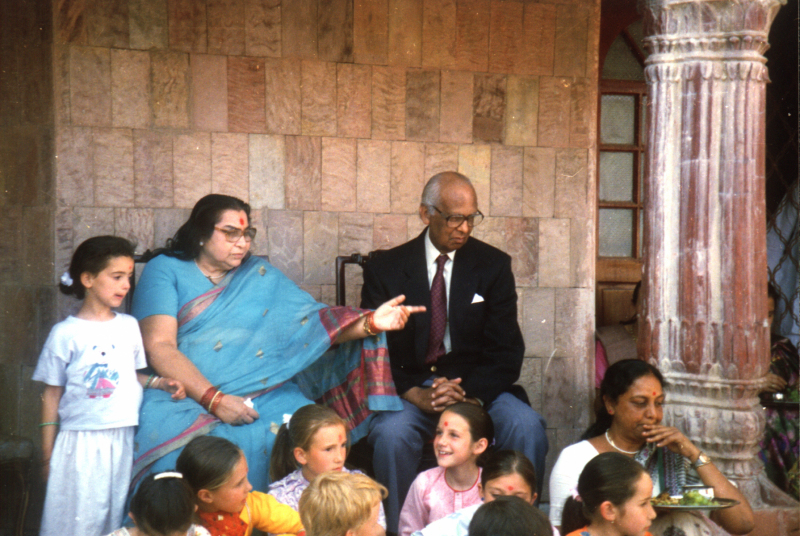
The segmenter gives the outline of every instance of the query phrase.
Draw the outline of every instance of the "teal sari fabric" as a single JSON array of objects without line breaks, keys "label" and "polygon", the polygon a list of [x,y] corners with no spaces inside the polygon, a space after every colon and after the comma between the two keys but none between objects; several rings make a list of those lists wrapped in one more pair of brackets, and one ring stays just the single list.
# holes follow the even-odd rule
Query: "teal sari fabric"
[{"label": "teal sari fabric", "polygon": [[[149,472],[173,468],[181,448],[193,438],[204,433],[224,437],[241,446],[248,460],[250,480],[256,490],[267,491],[269,458],[277,429],[285,415],[314,400],[330,405],[347,420],[354,441],[366,434],[369,417],[373,411],[398,410],[402,407],[391,380],[385,335],[331,346],[340,332],[362,318],[366,311],[347,307],[328,308],[317,302],[267,262],[251,256],[215,286],[183,304],[174,316],[178,319],[178,349],[223,393],[251,398],[260,416],[252,425],[233,426],[222,423],[190,398],[174,402],[168,393],[158,390],[146,390],[140,413],[140,423],[135,442],[134,483]],[[159,256],[149,262],[137,287],[133,312],[140,320],[151,314],[161,314],[158,301],[162,300],[174,309],[176,290],[183,276],[192,277],[194,262]]]}]

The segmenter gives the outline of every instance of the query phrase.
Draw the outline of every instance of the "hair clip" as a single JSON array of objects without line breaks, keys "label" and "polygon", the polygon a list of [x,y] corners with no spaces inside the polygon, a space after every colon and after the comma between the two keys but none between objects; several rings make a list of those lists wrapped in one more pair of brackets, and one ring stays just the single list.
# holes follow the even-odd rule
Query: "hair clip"
[{"label": "hair clip", "polygon": [[68,271],[65,271],[61,276],[60,278],[60,282],[64,285],[70,288],[73,284],[73,280],[70,275]]},{"label": "hair clip", "polygon": [[182,479],[183,475],[179,472],[169,471],[165,472],[163,472],[156,475],[155,474],[154,480],[157,480],[165,478],[178,478]]},{"label": "hair clip", "polygon": [[571,487],[570,493],[573,499],[579,502],[582,502],[581,496],[579,494],[577,487],[573,487],[572,489]]},{"label": "hair clip", "polygon": [[289,427],[290,421],[292,417],[292,414],[284,414],[283,417],[283,424],[285,424],[288,431]]}]

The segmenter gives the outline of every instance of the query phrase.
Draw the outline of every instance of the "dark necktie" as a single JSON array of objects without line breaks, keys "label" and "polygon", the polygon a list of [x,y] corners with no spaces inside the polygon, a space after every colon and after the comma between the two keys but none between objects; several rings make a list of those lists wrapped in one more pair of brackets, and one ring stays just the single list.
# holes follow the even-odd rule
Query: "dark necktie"
[{"label": "dark necktie", "polygon": [[444,277],[443,273],[445,264],[449,258],[445,255],[441,255],[436,259],[437,265],[437,270],[432,282],[430,291],[431,295],[431,324],[426,357],[426,364],[435,363],[439,357],[445,354],[445,350],[443,342],[447,320],[447,301]]}]

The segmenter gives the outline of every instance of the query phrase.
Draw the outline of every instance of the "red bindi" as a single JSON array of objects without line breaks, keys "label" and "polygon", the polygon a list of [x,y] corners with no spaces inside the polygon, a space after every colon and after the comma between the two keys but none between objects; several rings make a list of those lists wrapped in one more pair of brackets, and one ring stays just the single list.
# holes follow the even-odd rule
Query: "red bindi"
[{"label": "red bindi", "polygon": [[513,491],[513,486],[509,485],[508,484],[507,489],[509,492]]},{"label": "red bindi", "polygon": [[448,426],[448,422],[446,420],[444,423],[444,426]]},{"label": "red bindi", "polygon": [[653,396],[656,396],[656,392],[653,392]]},{"label": "red bindi", "polygon": [[240,225],[244,226],[245,224],[245,223],[244,219],[240,217]]}]

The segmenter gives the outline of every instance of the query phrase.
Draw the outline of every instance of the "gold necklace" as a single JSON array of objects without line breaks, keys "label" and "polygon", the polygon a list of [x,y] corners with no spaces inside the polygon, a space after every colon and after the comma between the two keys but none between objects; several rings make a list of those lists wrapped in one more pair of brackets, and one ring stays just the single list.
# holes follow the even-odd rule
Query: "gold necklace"
[{"label": "gold necklace", "polygon": [[636,455],[641,449],[634,451],[628,451],[621,448],[616,445],[610,437],[607,429],[605,432],[605,437],[609,444],[615,449],[625,454],[632,455]]},{"label": "gold necklace", "polygon": [[195,264],[201,272],[212,284],[216,285],[218,281],[214,281],[216,280],[214,279],[219,280],[224,277],[227,273],[228,272],[223,272],[223,273],[217,276],[212,276],[206,273],[200,266],[196,259],[193,260]]}]

